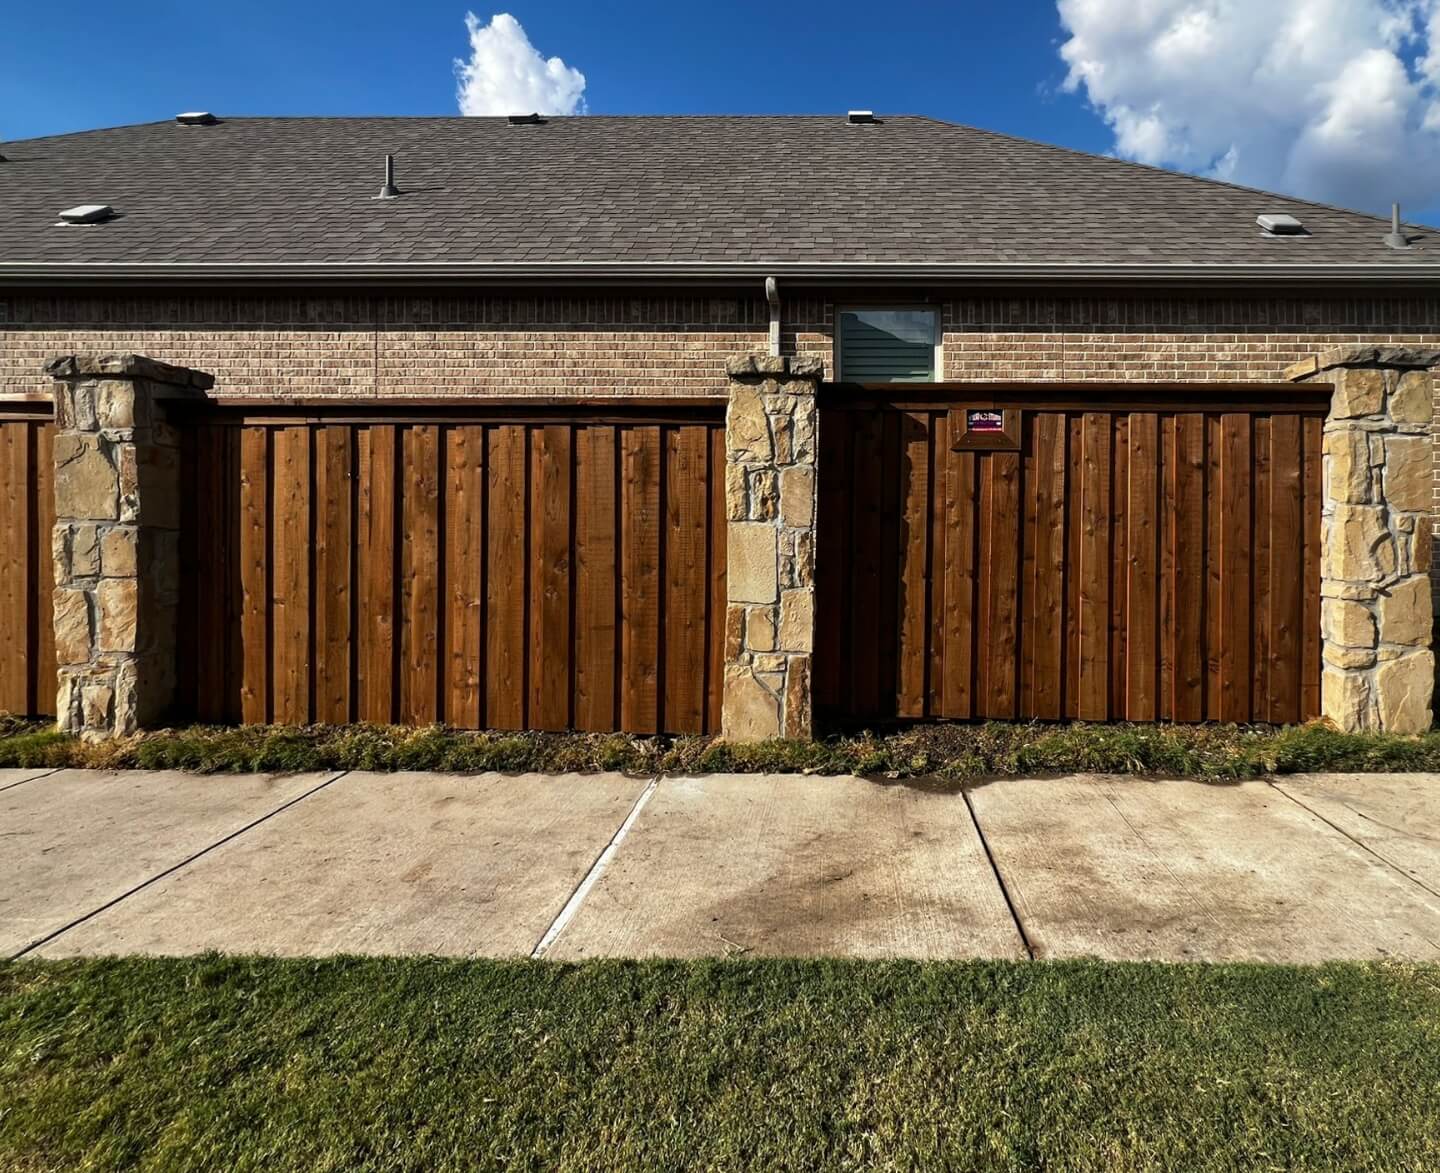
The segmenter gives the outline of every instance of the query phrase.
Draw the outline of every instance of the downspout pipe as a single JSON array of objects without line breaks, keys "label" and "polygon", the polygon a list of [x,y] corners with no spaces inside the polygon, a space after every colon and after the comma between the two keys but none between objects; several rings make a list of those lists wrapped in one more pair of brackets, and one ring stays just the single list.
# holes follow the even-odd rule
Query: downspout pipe
[{"label": "downspout pipe", "polygon": [[780,338],[781,324],[781,313],[777,279],[773,276],[766,276],[764,285],[766,298],[769,305],[769,355],[778,357],[781,352]]}]

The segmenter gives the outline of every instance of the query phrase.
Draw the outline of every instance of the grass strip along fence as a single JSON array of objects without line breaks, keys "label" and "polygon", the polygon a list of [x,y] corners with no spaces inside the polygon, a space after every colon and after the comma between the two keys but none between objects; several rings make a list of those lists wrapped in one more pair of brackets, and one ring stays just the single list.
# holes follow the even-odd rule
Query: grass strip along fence
[{"label": "grass strip along fence", "polygon": [[1440,771],[1440,729],[1421,736],[1340,733],[1324,723],[1295,726],[998,723],[921,725],[890,732],[736,746],[711,736],[643,737],[626,735],[481,732],[435,727],[357,725],[194,727],[150,732],[131,739],[87,743],[38,723],[0,716],[0,767],[67,767],[176,769],[202,773],[308,771],[325,769],[580,772],[619,770],[635,773],[794,772],[955,780],[1017,774],[1092,772],[1156,775],[1220,780],[1314,771],[1365,772]]},{"label": "grass strip along fence", "polygon": [[0,1166],[7,1168],[441,1169],[868,1168],[1434,1168],[1440,1164],[1440,967],[1391,963],[1290,966],[960,962],[751,961],[545,963],[411,958],[298,960],[213,957],[11,963],[0,970]]}]

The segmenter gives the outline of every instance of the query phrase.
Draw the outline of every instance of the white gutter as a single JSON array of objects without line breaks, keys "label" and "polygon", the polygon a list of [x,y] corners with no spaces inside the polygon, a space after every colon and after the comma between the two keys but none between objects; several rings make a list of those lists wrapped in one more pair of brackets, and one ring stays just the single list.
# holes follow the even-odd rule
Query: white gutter
[{"label": "white gutter", "polygon": [[803,285],[936,285],[1093,284],[1097,283],[1203,285],[1263,283],[1297,285],[1427,285],[1440,281],[1440,263],[1426,260],[1395,263],[1294,264],[980,263],[971,264],[596,262],[533,263],[459,262],[134,263],[0,262],[0,285],[75,284],[428,284],[685,284],[746,283],[772,276]]}]

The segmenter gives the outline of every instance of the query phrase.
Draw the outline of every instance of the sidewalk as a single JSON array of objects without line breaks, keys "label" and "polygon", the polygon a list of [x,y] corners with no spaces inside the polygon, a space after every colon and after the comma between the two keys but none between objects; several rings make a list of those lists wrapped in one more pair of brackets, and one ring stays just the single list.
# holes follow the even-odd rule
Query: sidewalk
[{"label": "sidewalk", "polygon": [[296,955],[350,952],[551,957],[754,955],[1163,959],[1314,962],[1334,958],[1440,959],[1440,775],[1322,775],[1229,785],[1092,776],[997,780],[954,790],[843,777],[716,775],[691,777],[381,774],[198,777],[170,773],[0,770],[0,957],[221,950]]}]

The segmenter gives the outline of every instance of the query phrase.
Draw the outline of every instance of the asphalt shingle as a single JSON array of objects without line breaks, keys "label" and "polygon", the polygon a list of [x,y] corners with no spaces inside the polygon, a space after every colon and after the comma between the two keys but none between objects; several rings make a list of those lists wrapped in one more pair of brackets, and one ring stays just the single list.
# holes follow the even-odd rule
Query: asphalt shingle
[{"label": "asphalt shingle", "polygon": [[[1439,255],[1433,230],[1416,229],[1412,249],[1395,251],[1381,241],[1389,226],[1383,219],[918,117],[886,117],[877,125],[850,125],[844,117],[582,117],[551,118],[542,125],[512,126],[503,118],[226,118],[205,128],[157,123],[6,143],[0,171],[0,262],[51,263],[561,262],[978,264],[1012,262],[1059,264],[1434,264]],[[112,204],[120,217],[100,227],[56,227],[59,210],[88,202]],[[1255,226],[1261,212],[1288,212],[1306,223],[1308,236],[1271,239]],[[395,154],[401,198],[377,201],[386,153]]]}]

